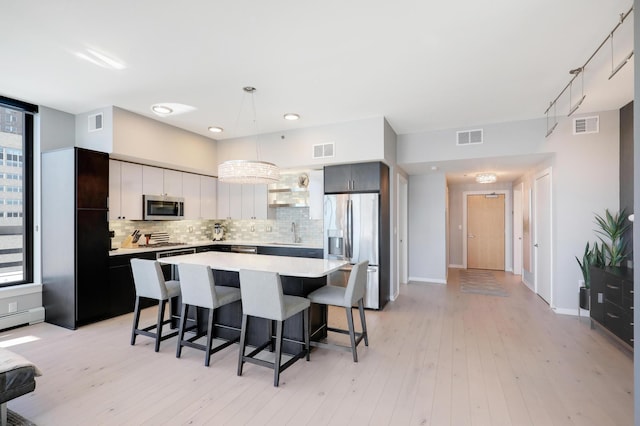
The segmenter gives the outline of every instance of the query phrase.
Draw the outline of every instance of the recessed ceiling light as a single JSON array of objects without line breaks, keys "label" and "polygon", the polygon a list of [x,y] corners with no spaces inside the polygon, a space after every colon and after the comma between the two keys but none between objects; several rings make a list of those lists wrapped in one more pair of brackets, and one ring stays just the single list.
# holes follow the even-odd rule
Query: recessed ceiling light
[{"label": "recessed ceiling light", "polygon": [[214,126],[210,126],[212,127],[208,127],[208,130],[213,133],[221,133],[223,132],[223,128]]},{"label": "recessed ceiling light", "polygon": [[156,104],[151,107],[152,111],[157,114],[160,115],[168,115],[172,113],[173,113],[173,109],[165,105],[160,104]]},{"label": "recessed ceiling light", "polygon": [[151,109],[153,113],[161,117],[165,117],[170,115],[173,116],[182,114],[196,110],[196,108],[192,106],[178,103],[164,102],[160,102],[162,103],[157,103],[151,106]]},{"label": "recessed ceiling light", "polygon": [[284,114],[284,119],[292,121],[298,120],[300,118],[299,114],[293,113],[288,113]]}]

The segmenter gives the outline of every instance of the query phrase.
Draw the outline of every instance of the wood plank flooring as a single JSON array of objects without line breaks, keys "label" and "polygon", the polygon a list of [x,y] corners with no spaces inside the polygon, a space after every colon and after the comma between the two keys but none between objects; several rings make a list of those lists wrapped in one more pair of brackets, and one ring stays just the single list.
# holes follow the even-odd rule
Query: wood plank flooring
[{"label": "wood plank flooring", "polygon": [[[162,343],[160,353],[154,353],[151,339],[139,336],[137,346],[129,346],[131,314],[71,331],[44,323],[0,333],[0,345],[10,344],[13,339],[31,336],[37,340],[9,347],[36,363],[43,372],[34,392],[9,402],[8,407],[39,425],[142,425],[179,424],[356,425],[633,425],[633,365],[630,353],[621,349],[602,331],[590,329],[589,319],[557,315],[510,273],[495,272],[497,278],[508,288],[509,298],[462,293],[459,288],[459,270],[451,270],[448,285],[418,283],[401,286],[401,295],[381,312],[367,311],[370,347],[359,346],[359,362],[353,364],[351,354],[323,349],[312,350],[311,362],[299,361],[282,374],[279,388],[272,387],[272,371],[247,363],[242,377],[236,377],[237,344],[213,355],[210,368],[204,367],[204,353],[184,347],[181,359],[175,359],[175,338]],[[344,326],[344,310],[329,310],[331,324]],[[143,311],[143,318],[149,322],[156,316],[154,307]]]}]

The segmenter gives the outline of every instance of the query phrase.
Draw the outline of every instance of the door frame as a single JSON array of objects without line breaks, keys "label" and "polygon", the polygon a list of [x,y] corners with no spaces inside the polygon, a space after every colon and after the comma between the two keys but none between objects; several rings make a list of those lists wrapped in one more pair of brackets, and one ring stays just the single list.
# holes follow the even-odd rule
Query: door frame
[{"label": "door frame", "polygon": [[550,272],[549,281],[549,307],[555,309],[554,300],[554,291],[553,273],[554,269],[553,260],[553,185],[552,167],[548,167],[535,174],[533,181],[533,214],[531,219],[533,224],[533,231],[534,240],[532,245],[534,260],[533,269],[534,267],[534,290],[537,295],[542,298],[539,292],[539,278],[538,269],[539,261],[538,250],[534,249],[539,239],[538,237],[539,227],[537,223],[538,209],[537,189],[538,179],[546,175],[549,175],[549,210],[548,214],[549,218],[549,268]]},{"label": "door frame", "polygon": [[[523,224],[524,216],[523,218],[524,198],[524,183],[522,182],[514,186],[513,191],[513,264],[513,271],[514,275],[522,275],[523,265],[523,232],[524,228]],[[519,197],[515,195],[519,193]],[[520,238],[518,241],[518,235]]]},{"label": "door frame", "polygon": [[505,272],[512,271],[512,266],[509,261],[512,255],[512,248],[510,243],[511,235],[510,228],[512,227],[509,213],[511,208],[512,203],[511,190],[500,190],[486,189],[488,190],[464,191],[463,194],[463,213],[462,228],[463,264],[463,268],[467,269],[467,197],[470,195],[478,195],[501,194],[505,195],[504,211],[505,225],[504,240]]},{"label": "door frame", "polygon": [[399,285],[408,283],[408,222],[408,180],[402,175],[398,174],[397,185],[397,209],[398,215],[397,250],[397,257],[396,261],[397,267],[397,276],[396,285],[394,289],[395,295],[399,294]]}]

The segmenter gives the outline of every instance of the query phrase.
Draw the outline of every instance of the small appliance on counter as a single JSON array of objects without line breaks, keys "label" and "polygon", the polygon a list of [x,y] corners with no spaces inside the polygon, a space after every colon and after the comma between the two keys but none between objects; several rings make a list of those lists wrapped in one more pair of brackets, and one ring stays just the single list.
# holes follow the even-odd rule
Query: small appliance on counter
[{"label": "small appliance on counter", "polygon": [[212,238],[213,241],[222,241],[224,238],[224,229],[221,224],[217,223],[214,226],[214,228]]}]

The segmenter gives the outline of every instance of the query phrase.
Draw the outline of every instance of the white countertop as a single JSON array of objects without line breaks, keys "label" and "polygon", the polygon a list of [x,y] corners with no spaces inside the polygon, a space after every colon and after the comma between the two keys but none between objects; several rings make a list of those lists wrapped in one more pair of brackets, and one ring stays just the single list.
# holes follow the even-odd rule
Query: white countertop
[{"label": "white countertop", "polygon": [[316,246],[303,243],[287,243],[271,242],[267,243],[263,242],[231,240],[216,241],[212,241],[204,241],[189,243],[183,245],[165,246],[158,247],[153,245],[141,245],[136,248],[120,248],[110,251],[109,255],[112,256],[132,254],[155,251],[165,251],[178,250],[213,245],[228,245],[251,246],[276,247],[291,248],[322,249],[322,246]]},{"label": "white countertop", "polygon": [[167,257],[159,259],[160,263],[173,264],[187,263],[207,265],[216,270],[237,271],[247,269],[274,272],[278,272],[280,275],[310,278],[316,278],[324,276],[345,266],[349,262],[336,260],[305,258],[237,253],[221,252],[204,252],[193,254]]}]

